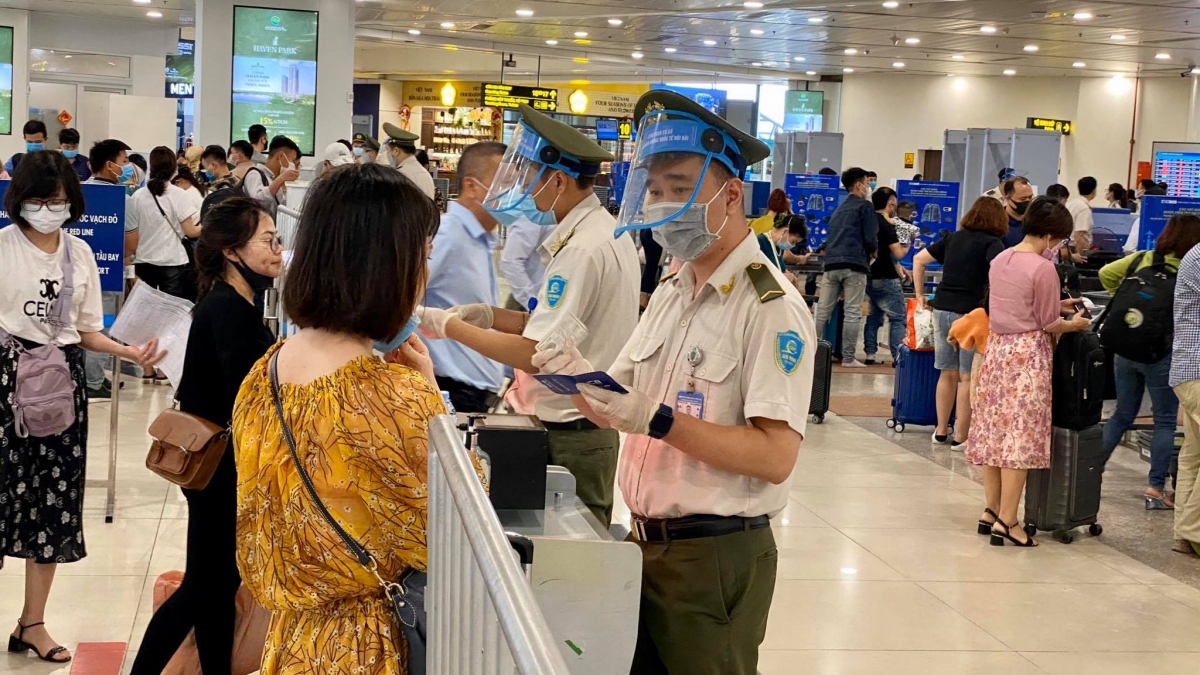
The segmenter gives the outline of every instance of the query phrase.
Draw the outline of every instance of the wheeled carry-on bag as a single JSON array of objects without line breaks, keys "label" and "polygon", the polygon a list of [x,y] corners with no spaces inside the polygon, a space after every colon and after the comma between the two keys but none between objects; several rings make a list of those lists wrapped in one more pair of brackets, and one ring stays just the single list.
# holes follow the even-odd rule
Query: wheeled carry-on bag
[{"label": "wheeled carry-on bag", "polygon": [[817,424],[823,423],[825,415],[828,411],[830,406],[832,368],[833,364],[832,349],[830,343],[824,340],[818,340],[813,375],[813,386],[809,411],[812,423]]},{"label": "wheeled carry-on bag", "polygon": [[894,393],[892,401],[893,416],[886,421],[887,427],[901,433],[908,424],[920,426],[933,426],[937,425],[936,391],[940,373],[935,368],[935,351],[911,351],[906,345],[902,345],[896,362]]},{"label": "wheeled carry-on bag", "polygon": [[1096,425],[1079,431],[1053,427],[1050,468],[1029,471],[1026,487],[1024,519],[1027,533],[1032,535],[1039,531],[1052,532],[1059,541],[1067,545],[1074,540],[1073,529],[1088,525],[1091,536],[1099,536],[1104,530],[1097,520],[1101,496],[1102,476],[1106,459],[1103,444],[1102,426]]}]

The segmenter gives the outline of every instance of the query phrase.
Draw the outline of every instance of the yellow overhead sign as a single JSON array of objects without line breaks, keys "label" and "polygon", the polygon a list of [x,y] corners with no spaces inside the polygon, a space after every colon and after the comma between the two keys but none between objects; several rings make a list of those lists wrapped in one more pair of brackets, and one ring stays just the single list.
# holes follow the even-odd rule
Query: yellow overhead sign
[{"label": "yellow overhead sign", "polygon": [[1027,128],[1032,129],[1042,129],[1042,130],[1059,132],[1064,135],[1071,135],[1073,128],[1073,123],[1069,120],[1029,117],[1027,120]]}]

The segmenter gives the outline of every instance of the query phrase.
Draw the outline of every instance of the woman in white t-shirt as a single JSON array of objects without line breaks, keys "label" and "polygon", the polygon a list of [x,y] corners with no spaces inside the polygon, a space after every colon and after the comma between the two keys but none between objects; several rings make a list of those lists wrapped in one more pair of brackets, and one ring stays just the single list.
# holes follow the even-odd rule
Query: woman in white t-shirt
[{"label": "woman in white t-shirt", "polygon": [[180,165],[177,173],[171,183],[183,190],[197,210],[201,209],[205,196],[207,190],[197,177],[190,169],[183,165]]},{"label": "woman in white t-shirt", "polygon": [[130,201],[139,225],[139,240],[135,254],[135,271],[138,278],[152,287],[174,296],[194,301],[197,292],[195,277],[184,239],[196,239],[200,234],[199,209],[184,191],[170,182],[177,172],[176,155],[170,148],[159,146],[150,153],[149,178],[146,188],[136,191]]},{"label": "woman in white t-shirt", "polygon": [[[88,427],[84,349],[117,356],[151,368],[163,358],[155,340],[140,348],[123,345],[102,334],[103,322],[100,272],[88,243],[62,230],[63,225],[76,223],[84,211],[84,200],[77,176],[68,161],[57,152],[39,151],[27,154],[17,168],[3,201],[14,225],[0,229],[0,267],[4,277],[0,287],[0,441],[0,539],[0,556],[25,559],[25,605],[9,644],[10,651],[33,651],[44,660],[61,664],[72,656],[52,639],[44,626],[46,602],[58,563],[74,563],[86,555],[82,526],[82,515]],[[15,398],[19,352],[53,344],[63,351],[73,382],[74,420],[61,434],[34,436],[47,431],[23,424],[30,419],[21,411],[22,429],[19,433]],[[66,259],[71,263],[70,293],[64,288]],[[59,307],[58,300],[69,300],[69,307]]]}]

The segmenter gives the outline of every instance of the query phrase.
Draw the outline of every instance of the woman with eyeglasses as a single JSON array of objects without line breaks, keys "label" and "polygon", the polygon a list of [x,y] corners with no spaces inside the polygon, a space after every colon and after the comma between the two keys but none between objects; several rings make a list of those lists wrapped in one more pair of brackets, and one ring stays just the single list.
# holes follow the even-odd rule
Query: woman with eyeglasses
[{"label": "woman with eyeglasses", "polygon": [[[254,305],[255,295],[270,287],[282,268],[282,247],[272,218],[256,200],[233,197],[212,207],[204,218],[195,254],[199,286],[177,398],[181,411],[196,415],[223,427],[230,426],[235,397],[244,378],[275,340]],[[229,446],[209,484],[202,490],[182,489],[188,505],[187,557],[184,578],[176,592],[158,609],[148,627],[131,672],[136,675],[161,673],[187,634],[193,628],[202,672],[206,675],[230,675],[235,625],[235,596],[241,582],[236,559],[237,475],[233,447]]]},{"label": "woman with eyeglasses", "polygon": [[[18,165],[3,201],[14,225],[0,229],[0,565],[5,557],[24,559],[24,606],[8,644],[9,652],[32,652],[45,661],[63,664],[71,659],[68,649],[57,644],[44,627],[46,603],[58,564],[77,562],[86,556],[82,517],[89,419],[83,349],[128,359],[150,369],[162,359],[155,340],[142,347],[123,346],[102,334],[103,324],[100,272],[88,243],[63,231],[63,226],[76,223],[85,212],[84,196],[71,164],[58,151],[29,152]],[[65,358],[66,375],[61,366],[39,375],[30,372],[29,363],[39,354],[49,356],[42,363]]]}]

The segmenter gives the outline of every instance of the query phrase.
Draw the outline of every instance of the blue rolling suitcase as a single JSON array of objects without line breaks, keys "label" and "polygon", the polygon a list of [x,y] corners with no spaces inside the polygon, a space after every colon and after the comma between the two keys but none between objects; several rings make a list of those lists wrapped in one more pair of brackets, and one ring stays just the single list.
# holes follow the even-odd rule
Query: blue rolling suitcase
[{"label": "blue rolling suitcase", "polygon": [[899,432],[903,432],[907,424],[922,426],[933,426],[937,425],[936,391],[940,373],[935,368],[935,351],[913,351],[902,344],[896,366],[894,394],[892,400],[893,416],[886,421],[887,427]]}]

